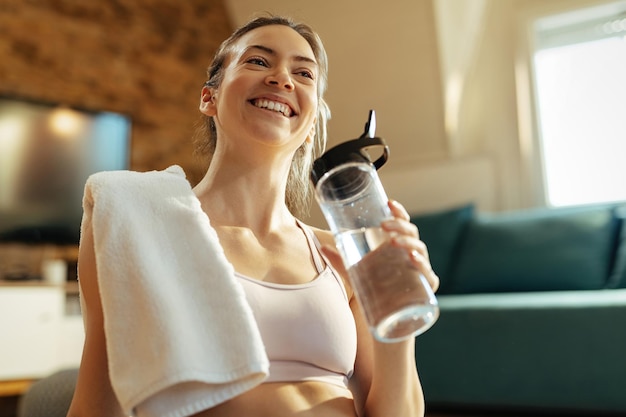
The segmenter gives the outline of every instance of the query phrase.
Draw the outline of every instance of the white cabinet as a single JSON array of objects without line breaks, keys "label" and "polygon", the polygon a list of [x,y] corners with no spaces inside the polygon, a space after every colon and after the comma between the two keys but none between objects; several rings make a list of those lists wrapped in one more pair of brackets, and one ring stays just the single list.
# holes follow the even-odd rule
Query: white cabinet
[{"label": "white cabinet", "polygon": [[[62,367],[78,364],[83,335],[76,317],[65,317],[66,299],[65,287],[61,286],[31,285],[33,286],[4,285],[0,287],[0,380],[38,378],[46,376]],[[66,334],[68,329],[72,332],[71,339],[73,343],[68,347]]]}]

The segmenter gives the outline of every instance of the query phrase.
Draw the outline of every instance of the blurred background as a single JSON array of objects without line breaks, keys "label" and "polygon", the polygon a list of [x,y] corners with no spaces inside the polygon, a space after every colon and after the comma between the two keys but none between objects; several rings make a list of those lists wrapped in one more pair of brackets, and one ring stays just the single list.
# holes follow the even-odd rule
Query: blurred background
[{"label": "blurred background", "polygon": [[[310,24],[322,35],[330,59],[330,80],[327,98],[333,114],[329,128],[330,146],[361,134],[369,109],[377,110],[378,133],[391,147],[391,160],[380,173],[391,197],[401,200],[412,212],[426,212],[473,201],[483,211],[500,211],[547,205],[576,204],[626,198],[626,186],[614,158],[624,146],[623,104],[616,101],[626,90],[624,78],[624,1],[590,0],[422,0],[384,2],[368,0],[298,2],[283,0],[195,0],[178,3],[172,0],[96,1],[84,4],[65,0],[25,1],[5,0],[0,7],[0,96],[98,113],[109,112],[127,119],[129,155],[116,154],[132,170],[152,170],[180,163],[193,183],[203,175],[204,163],[193,156],[191,140],[198,118],[198,99],[206,68],[216,47],[234,28],[260,12],[286,14]],[[5,156],[0,169],[0,210],[7,199],[10,163],[11,129],[0,111],[0,148]],[[323,225],[315,206],[310,222]],[[598,44],[593,53],[580,47],[593,41]],[[589,171],[604,175],[598,180],[589,180]],[[598,194],[598,182],[605,184],[606,192]],[[561,56],[574,48],[573,56]],[[597,62],[597,67],[579,64]]]},{"label": "blurred background", "polygon": [[[0,380],[28,380],[79,360],[82,338],[75,286],[49,297],[50,309],[34,314],[32,304],[6,292],[15,290],[14,282],[35,276],[58,283],[59,268],[73,282],[82,187],[87,174],[104,169],[155,170],[179,163],[193,184],[202,177],[205,163],[193,155],[192,139],[199,116],[197,108],[205,71],[216,48],[236,27],[261,12],[282,13],[311,24],[320,33],[330,57],[328,100],[333,114],[329,126],[329,146],[359,136],[371,108],[377,110],[378,134],[391,146],[390,162],[379,172],[389,196],[403,202],[412,214],[432,212],[471,203],[480,211],[493,212],[626,200],[626,105],[626,1],[620,0],[320,0],[313,2],[286,0],[106,0],[3,0],[0,4],[0,240],[0,272],[8,283],[0,288],[10,301],[0,302],[0,318],[22,314],[38,326],[66,326],[62,337],[51,333],[10,345],[0,342]],[[31,359],[41,343],[59,343],[58,351],[34,365]],[[24,328],[0,319],[1,337]],[[309,222],[322,227],[326,226],[315,204]],[[62,265],[44,269],[45,260],[66,260],[65,273]],[[23,363],[13,360],[19,352]]]}]

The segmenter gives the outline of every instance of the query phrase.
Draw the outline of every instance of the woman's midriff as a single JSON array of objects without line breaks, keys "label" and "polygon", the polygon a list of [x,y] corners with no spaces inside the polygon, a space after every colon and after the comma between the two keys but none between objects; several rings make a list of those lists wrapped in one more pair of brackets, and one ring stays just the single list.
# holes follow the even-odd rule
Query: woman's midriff
[{"label": "woman's midriff", "polygon": [[301,417],[357,417],[351,392],[346,388],[322,382],[304,381],[306,382],[272,383],[262,384],[216,407],[194,415],[193,417],[291,417],[296,416]]}]

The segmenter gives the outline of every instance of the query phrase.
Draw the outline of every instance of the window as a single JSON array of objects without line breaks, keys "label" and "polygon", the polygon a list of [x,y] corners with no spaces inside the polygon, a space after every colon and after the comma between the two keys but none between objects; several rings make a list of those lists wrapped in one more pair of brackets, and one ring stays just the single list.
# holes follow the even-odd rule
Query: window
[{"label": "window", "polygon": [[549,206],[561,206],[626,200],[626,2],[621,1],[603,7],[543,18],[535,23],[535,47],[533,59],[537,116],[546,198]]}]

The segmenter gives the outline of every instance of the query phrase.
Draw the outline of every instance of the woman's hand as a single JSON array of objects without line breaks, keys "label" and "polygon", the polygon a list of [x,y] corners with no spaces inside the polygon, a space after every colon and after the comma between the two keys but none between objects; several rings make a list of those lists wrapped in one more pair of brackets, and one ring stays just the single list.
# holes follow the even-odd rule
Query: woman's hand
[{"label": "woman's hand", "polygon": [[[425,277],[434,291],[438,289],[440,282],[439,278],[433,270],[430,262],[427,248],[424,242],[419,239],[419,232],[417,226],[410,222],[410,217],[407,211],[401,204],[394,200],[390,200],[388,204],[394,218],[384,221],[381,225],[383,229],[392,235],[391,244],[405,249],[413,266],[417,268]],[[336,270],[345,277],[347,277],[347,272],[344,266],[341,258],[334,244],[325,243],[321,248],[323,253],[331,263]]]},{"label": "woman's hand", "polygon": [[427,248],[424,242],[420,240],[418,227],[410,222],[410,216],[404,207],[398,202],[394,200],[390,200],[388,204],[391,211],[394,217],[383,222],[381,226],[384,230],[392,235],[391,241],[393,245],[403,248],[408,252],[411,262],[425,277],[434,291],[438,289],[440,282],[439,278],[433,270],[430,262]]}]

